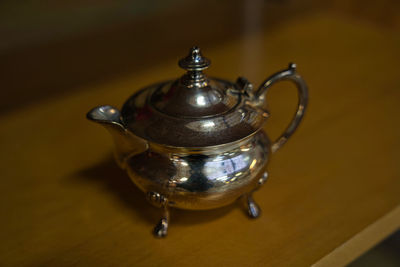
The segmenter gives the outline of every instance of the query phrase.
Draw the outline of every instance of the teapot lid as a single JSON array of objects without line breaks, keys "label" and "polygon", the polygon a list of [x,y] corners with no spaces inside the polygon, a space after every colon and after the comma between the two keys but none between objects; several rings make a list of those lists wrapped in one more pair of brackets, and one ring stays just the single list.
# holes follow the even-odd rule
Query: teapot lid
[{"label": "teapot lid", "polygon": [[163,145],[179,147],[201,147],[218,145],[233,142],[245,138],[260,129],[268,114],[265,110],[248,103],[241,85],[218,79],[207,77],[202,71],[209,67],[211,61],[201,55],[199,47],[194,47],[190,49],[189,55],[179,61],[179,66],[188,72],[175,81],[169,81],[150,86],[141,90],[128,99],[121,110],[122,120],[127,129],[143,139]]}]

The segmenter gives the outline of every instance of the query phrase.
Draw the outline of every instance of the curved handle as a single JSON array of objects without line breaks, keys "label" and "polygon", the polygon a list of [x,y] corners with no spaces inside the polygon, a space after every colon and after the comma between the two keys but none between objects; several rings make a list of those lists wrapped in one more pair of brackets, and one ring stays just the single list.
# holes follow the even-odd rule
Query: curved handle
[{"label": "curved handle", "polygon": [[304,80],[296,72],[296,64],[290,62],[288,69],[278,72],[274,74],[268,78],[260,85],[259,89],[255,92],[254,96],[256,100],[261,102],[264,101],[264,96],[272,85],[277,82],[286,80],[294,82],[297,87],[298,91],[298,105],[297,110],[292,120],[289,125],[284,132],[272,145],[271,149],[273,153],[275,152],[285,144],[288,139],[295,131],[302,119],[307,106],[308,100],[308,89],[306,84]]}]

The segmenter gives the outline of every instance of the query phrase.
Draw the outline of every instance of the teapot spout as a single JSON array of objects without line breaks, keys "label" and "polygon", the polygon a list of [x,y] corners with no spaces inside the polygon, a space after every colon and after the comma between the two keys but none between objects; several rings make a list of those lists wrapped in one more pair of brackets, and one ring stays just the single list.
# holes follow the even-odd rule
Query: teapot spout
[{"label": "teapot spout", "polygon": [[100,124],[107,129],[112,136],[115,144],[115,155],[117,163],[119,164],[121,168],[125,168],[126,161],[129,157],[143,152],[147,150],[148,146],[147,142],[131,133],[126,129],[121,119],[120,111],[116,108],[108,105],[100,106],[94,108],[87,113],[87,118],[92,121]]}]

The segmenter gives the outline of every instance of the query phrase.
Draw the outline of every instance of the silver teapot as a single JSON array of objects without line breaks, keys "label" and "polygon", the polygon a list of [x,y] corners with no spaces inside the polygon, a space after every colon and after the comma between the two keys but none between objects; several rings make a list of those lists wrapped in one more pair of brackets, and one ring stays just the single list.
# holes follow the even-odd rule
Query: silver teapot
[{"label": "silver teapot", "polygon": [[[131,179],[146,195],[150,203],[163,209],[162,217],[154,229],[154,234],[159,237],[167,236],[170,207],[183,209],[198,210],[211,209],[228,205],[240,198],[245,199],[249,217],[256,218],[260,213],[260,208],[254,201],[252,195],[268,178],[266,167],[270,155],[278,150],[294,132],[302,119],[308,102],[308,90],[305,82],[296,72],[296,65],[291,63],[288,68],[274,74],[264,81],[256,91],[245,78],[239,77],[235,83],[217,78],[209,78],[202,72],[210,66],[210,61],[202,55],[198,47],[192,47],[188,56],[179,61],[179,66],[188,72],[178,79],[152,85],[137,92],[127,100],[120,111],[116,108],[108,105],[96,107],[87,113],[87,118],[104,126],[111,134],[115,143],[115,157],[119,166],[127,171]],[[275,142],[271,142],[263,130],[263,126],[270,114],[264,107],[265,96],[272,84],[284,80],[293,81],[297,87],[299,99],[297,110],[293,119],[286,130]]]}]

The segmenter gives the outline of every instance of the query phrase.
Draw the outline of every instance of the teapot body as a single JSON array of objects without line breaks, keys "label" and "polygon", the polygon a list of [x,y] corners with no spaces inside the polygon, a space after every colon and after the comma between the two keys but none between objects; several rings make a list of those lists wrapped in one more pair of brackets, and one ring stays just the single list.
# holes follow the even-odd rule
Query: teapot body
[{"label": "teapot body", "polygon": [[266,134],[261,130],[253,135],[234,143],[224,145],[193,150],[178,148],[167,148],[149,144],[148,151],[128,157],[125,167],[131,179],[141,190],[147,194],[150,201],[157,206],[158,199],[151,199],[155,195],[169,201],[167,205],[176,208],[198,210],[217,208],[230,204],[239,198],[257,189],[267,177],[265,171],[270,152],[270,143]]}]

